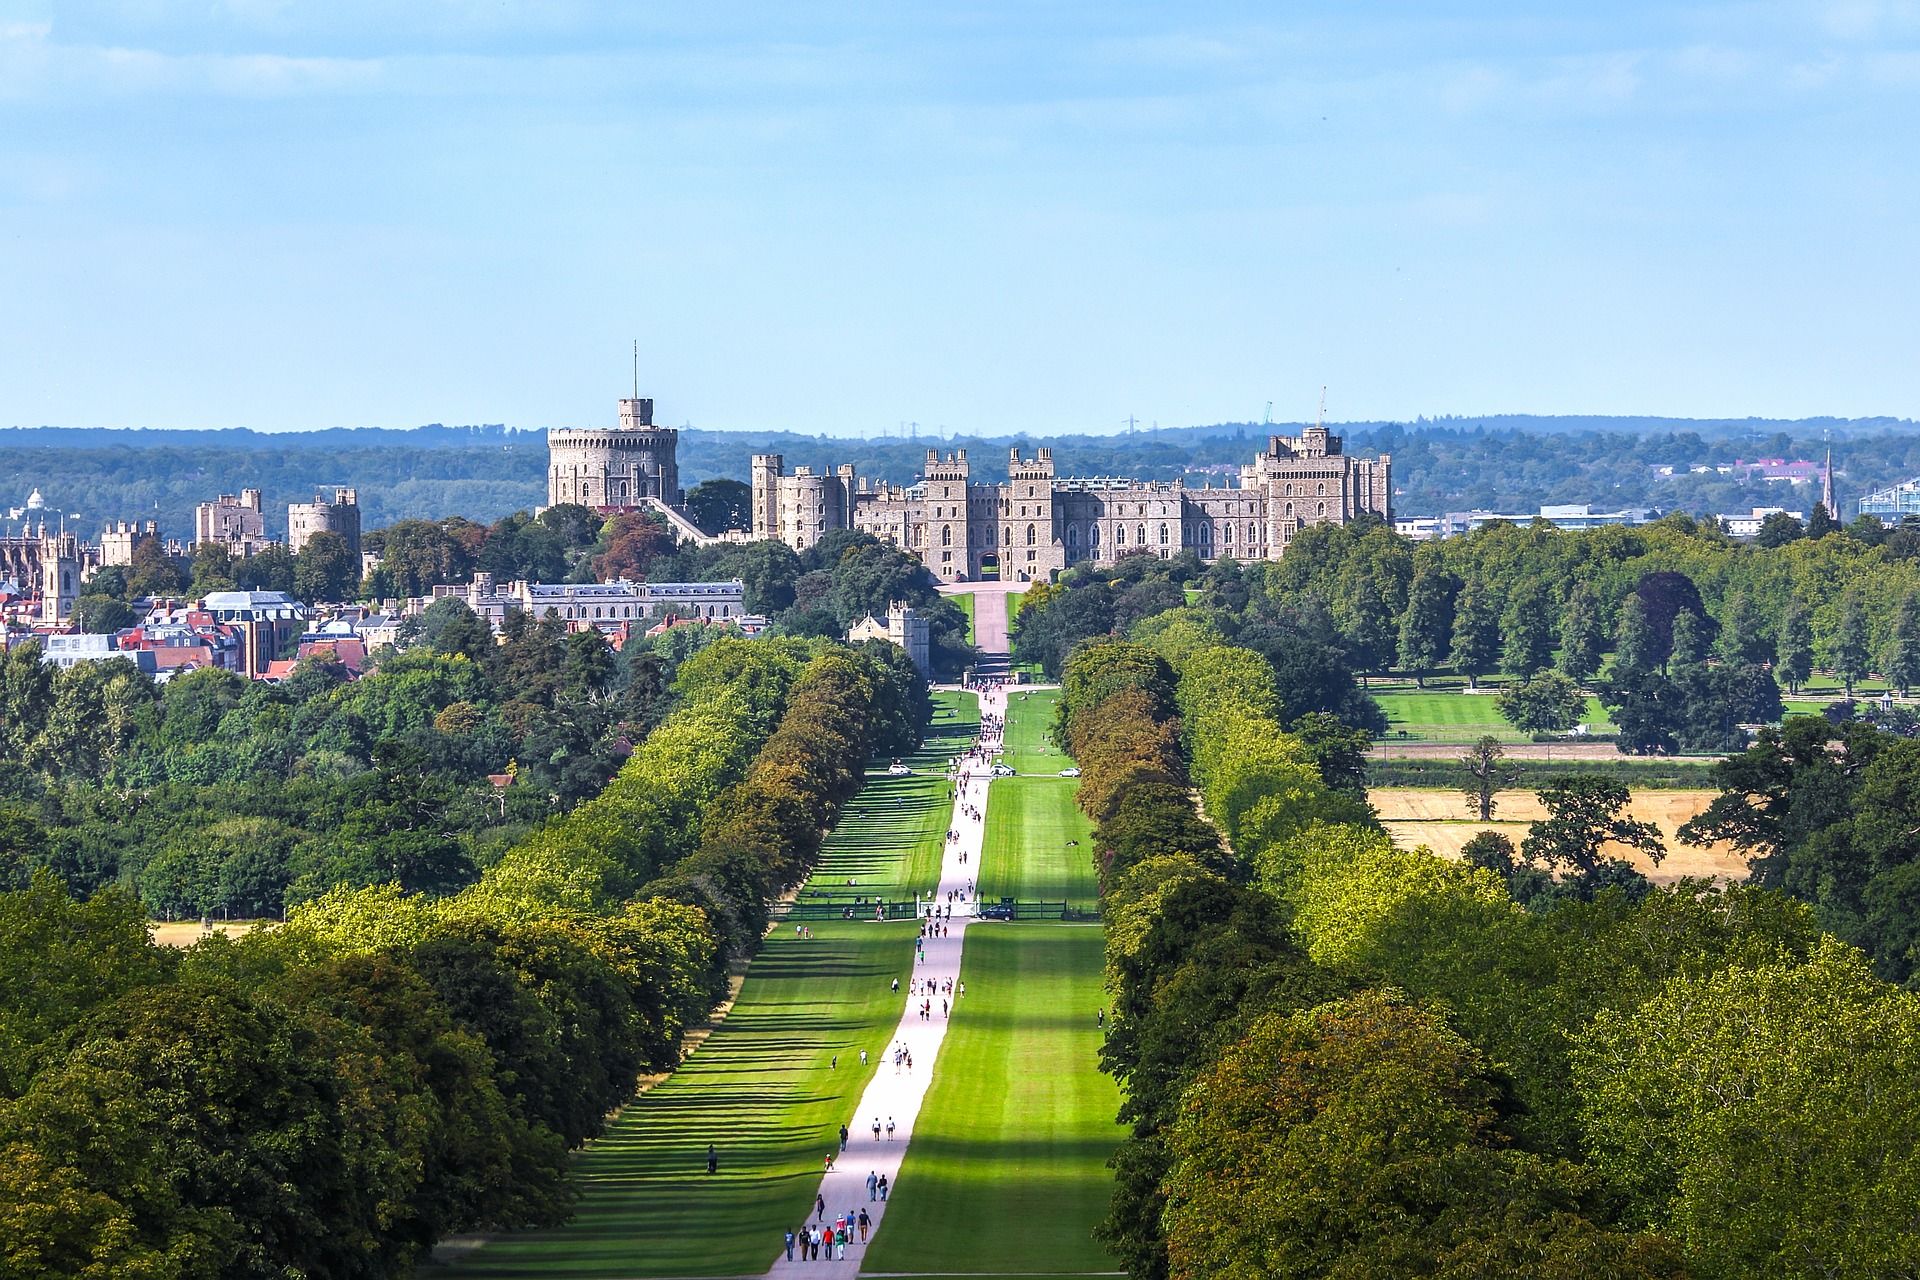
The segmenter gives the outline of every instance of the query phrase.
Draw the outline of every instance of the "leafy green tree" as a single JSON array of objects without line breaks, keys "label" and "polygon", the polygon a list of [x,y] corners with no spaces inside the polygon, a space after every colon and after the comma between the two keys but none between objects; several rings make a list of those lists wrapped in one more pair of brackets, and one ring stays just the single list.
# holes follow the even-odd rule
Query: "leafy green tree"
[{"label": "leafy green tree", "polygon": [[82,632],[96,634],[110,634],[133,626],[137,620],[133,609],[122,599],[110,595],[83,594],[74,604],[72,614],[74,625]]},{"label": "leafy green tree", "polygon": [[728,529],[751,530],[752,489],[748,484],[730,478],[717,478],[702,482],[687,493],[685,504],[689,518],[707,534],[716,535]]},{"label": "leafy green tree", "polygon": [[1511,592],[1500,624],[1504,638],[1501,664],[1503,671],[1527,681],[1551,664],[1555,639],[1551,598],[1545,583],[1527,581],[1516,585]]},{"label": "leafy green tree", "polygon": [[1363,798],[1367,789],[1367,758],[1372,745],[1372,735],[1365,731],[1350,727],[1333,715],[1323,712],[1312,712],[1297,718],[1289,731],[1302,745],[1329,788]]},{"label": "leafy green tree", "polygon": [[484,664],[495,656],[496,645],[492,629],[460,598],[449,596],[434,601],[422,614],[421,641],[436,653],[464,656],[479,664]]},{"label": "leafy green tree", "polygon": [[1572,680],[1558,672],[1544,672],[1528,683],[1508,686],[1498,697],[1497,706],[1501,715],[1519,731],[1530,734],[1566,733],[1582,720],[1587,706],[1586,696]]},{"label": "leafy green tree", "polygon": [[1175,1160],[1166,1182],[1165,1227],[1172,1280],[1229,1274],[1293,1277],[1389,1275],[1583,1274],[1587,1268],[1615,1276],[1682,1276],[1678,1252],[1664,1241],[1602,1227],[1599,1187],[1575,1166],[1512,1149],[1499,1129],[1499,1091],[1482,1056],[1437,1015],[1369,991],[1300,1014],[1264,1016],[1191,1086],[1168,1141]]},{"label": "leafy green tree", "polygon": [[1764,518],[1754,539],[1754,545],[1766,549],[1777,549],[1805,536],[1805,528],[1799,519],[1786,512],[1774,512]]},{"label": "leafy green tree", "polygon": [[134,597],[164,597],[180,595],[185,585],[185,580],[178,566],[157,537],[149,535],[140,539],[134,546],[131,562],[126,569],[129,594]]},{"label": "leafy green tree", "polygon": [[1759,664],[1769,662],[1775,653],[1771,626],[1750,592],[1736,589],[1729,592],[1723,609],[1719,645],[1723,661],[1736,664]]},{"label": "leafy green tree", "polygon": [[1621,605],[1615,643],[1617,664],[1628,669],[1645,671],[1659,668],[1665,659],[1657,630],[1653,624],[1648,607],[1638,594],[1630,594]]},{"label": "leafy green tree", "polygon": [[1477,689],[1477,676],[1495,667],[1500,655],[1499,613],[1497,602],[1487,584],[1477,579],[1469,581],[1460,593],[1456,606],[1449,661],[1455,670],[1467,676],[1469,689]]},{"label": "leafy green tree", "polygon": [[1553,779],[1536,792],[1549,816],[1533,823],[1520,848],[1529,861],[1557,869],[1577,882],[1594,880],[1603,870],[1603,852],[1608,844],[1623,845],[1657,865],[1666,855],[1657,826],[1627,817],[1625,811],[1632,797],[1626,785],[1605,776],[1568,775]]},{"label": "leafy green tree", "polygon": [[1844,596],[1837,625],[1827,649],[1828,667],[1843,680],[1846,696],[1852,696],[1855,683],[1867,675],[1870,658],[1870,644],[1864,602],[1855,590]]},{"label": "leafy green tree", "polygon": [[1410,584],[1407,608],[1402,617],[1399,641],[1401,665],[1413,675],[1418,686],[1423,688],[1425,674],[1446,662],[1454,631],[1454,602],[1458,584],[1436,561],[1430,559],[1418,562]]},{"label": "leafy green tree", "polygon": [[283,543],[273,543],[251,556],[233,562],[233,576],[239,589],[255,591],[276,591],[291,595],[295,593],[295,558]]},{"label": "leafy green tree", "polygon": [[1920,1223],[1913,1214],[1911,1189],[1920,1137],[1920,1001],[1875,979],[1852,949],[1827,938],[1807,961],[1770,956],[1707,975],[1681,971],[1651,999],[1632,1009],[1604,1009],[1579,1039],[1573,1062],[1588,1150],[1601,1174],[1627,1195],[1633,1217],[1666,1231],[1682,1246],[1694,1275],[1711,1278],[1767,1275],[1865,1277],[1901,1275],[1920,1254]]},{"label": "leafy green tree", "polygon": [[235,558],[227,545],[217,542],[203,542],[195,544],[192,557],[190,594],[195,598],[201,598],[210,592],[237,589]]},{"label": "leafy green tree", "polygon": [[1789,692],[1796,693],[1811,674],[1813,657],[1813,635],[1807,611],[1797,602],[1790,602],[1782,616],[1776,650],[1775,667],[1776,673],[1785,680]]},{"label": "leafy green tree", "polygon": [[1701,616],[1689,610],[1683,610],[1675,615],[1672,626],[1672,642],[1670,663],[1677,667],[1695,667],[1705,663],[1709,653],[1708,628]]},{"label": "leafy green tree", "polygon": [[1598,604],[1590,587],[1582,582],[1571,594],[1561,616],[1559,669],[1577,682],[1586,682],[1600,670],[1606,635]]},{"label": "leafy green tree", "polygon": [[1497,793],[1511,786],[1520,776],[1520,770],[1505,761],[1505,752],[1498,739],[1488,735],[1480,738],[1461,761],[1471,780],[1462,790],[1476,816],[1483,822],[1491,821],[1495,810]]},{"label": "leafy green tree", "polygon": [[1806,527],[1806,538],[1811,539],[1818,539],[1840,530],[1841,526],[1827,510],[1824,503],[1816,503],[1809,516]]},{"label": "leafy green tree", "polygon": [[1920,592],[1909,591],[1902,599],[1897,611],[1882,664],[1887,677],[1904,697],[1920,679]]},{"label": "leafy green tree", "polygon": [[1370,573],[1360,570],[1348,574],[1346,585],[1336,603],[1335,611],[1342,637],[1364,680],[1366,673],[1384,672],[1394,661],[1397,636],[1391,609],[1381,594]]},{"label": "leafy green tree", "polygon": [[386,529],[380,564],[387,574],[396,593],[408,597],[426,596],[433,586],[460,581],[468,575],[469,556],[465,547],[444,524],[421,520],[403,520]]},{"label": "leafy green tree", "polygon": [[331,531],[321,531],[311,535],[295,558],[294,577],[294,594],[306,603],[344,601],[351,598],[361,578],[361,566],[343,536]]}]

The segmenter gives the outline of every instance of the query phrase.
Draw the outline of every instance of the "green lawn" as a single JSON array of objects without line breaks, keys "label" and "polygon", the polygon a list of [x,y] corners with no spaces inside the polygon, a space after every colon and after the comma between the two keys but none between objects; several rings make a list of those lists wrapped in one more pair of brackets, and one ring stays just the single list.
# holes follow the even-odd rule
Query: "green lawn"
[{"label": "green lawn", "polygon": [[1022,775],[1040,773],[1055,775],[1072,764],[1072,760],[1054,745],[1049,736],[1059,696],[1059,690],[1022,690],[1016,687],[1008,692],[1008,722],[1002,758]]},{"label": "green lawn", "polygon": [[[1467,742],[1489,734],[1507,742],[1527,742],[1531,738],[1513,729],[1498,713],[1496,694],[1428,691],[1383,691],[1378,689],[1370,691],[1389,718],[1388,737],[1398,741],[1403,730],[1408,740]],[[1595,732],[1609,732],[1614,728],[1609,716],[1597,699],[1589,697],[1585,721]]]},{"label": "green lawn", "polygon": [[1023,1273],[1110,1271],[1116,1266],[1089,1234],[1106,1209],[1113,1175],[1104,1164],[1124,1134],[1116,1121],[1117,1087],[1097,1070],[1096,1010],[1103,1006],[1101,929],[1086,924],[986,924],[968,929],[962,974],[968,991],[955,1013],[886,1218],[862,1268],[868,1272]]},{"label": "green lawn", "polygon": [[[561,1229],[504,1236],[467,1256],[451,1272],[463,1277],[732,1275],[759,1272],[771,1263],[786,1225],[800,1220],[819,1177],[821,1160],[864,1089],[900,1015],[901,999],[888,985],[911,971],[912,921],[883,924],[864,921],[815,923],[810,941],[777,928],[756,958],[729,1016],[675,1074],[626,1108],[607,1134],[580,1153],[574,1169],[581,1196],[575,1221]],[[946,779],[938,772],[897,779],[877,770],[828,840],[812,884],[839,888],[852,876],[866,889],[911,891],[933,885],[950,818]],[[941,694],[927,746],[910,763],[938,769],[977,728],[977,701],[972,694]],[[720,1147],[721,1172],[710,1180],[703,1171],[706,1143]],[[874,1065],[865,1073],[857,1066],[859,1049],[869,1049]]]},{"label": "green lawn", "polygon": [[977,643],[975,633],[975,598],[973,593],[967,592],[946,597],[960,608],[966,618],[966,642],[970,645]]},{"label": "green lawn", "polygon": [[1007,624],[1010,634],[1024,604],[1025,592],[1014,593],[1010,592],[1005,596],[1007,617]]},{"label": "green lawn", "polygon": [[1093,843],[1091,826],[1074,801],[1077,783],[1067,778],[1020,777],[995,779],[991,787],[978,891],[988,900],[1008,895],[1023,901],[1068,901],[1084,910],[1095,906],[1099,887],[1092,860]]}]

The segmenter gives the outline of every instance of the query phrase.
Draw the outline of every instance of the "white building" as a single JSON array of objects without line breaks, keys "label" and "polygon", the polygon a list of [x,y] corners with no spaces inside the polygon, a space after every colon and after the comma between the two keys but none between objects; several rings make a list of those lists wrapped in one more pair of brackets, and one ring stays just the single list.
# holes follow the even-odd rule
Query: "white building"
[{"label": "white building", "polygon": [[1803,522],[1807,519],[1804,511],[1789,511],[1780,507],[1752,507],[1750,515],[1728,515],[1719,517],[1729,536],[1745,538],[1756,536],[1767,517],[1777,514],[1785,514]]},{"label": "white building", "polygon": [[603,583],[549,584],[515,581],[500,587],[491,574],[481,573],[468,585],[435,588],[435,598],[458,597],[497,631],[502,630],[509,612],[517,610],[536,620],[552,616],[576,629],[617,630],[622,625],[668,612],[683,619],[731,623],[745,616],[744,582],[638,583],[623,579]]},{"label": "white building", "polygon": [[896,602],[890,605],[885,621],[870,614],[857,621],[848,632],[848,642],[859,643],[871,639],[886,640],[903,648],[923,677],[931,676],[930,627],[927,619],[909,606]]},{"label": "white building", "polygon": [[84,633],[80,634],[52,634],[42,637],[44,663],[66,670],[80,664],[125,657],[147,674],[154,674],[158,667],[155,655],[151,652],[135,650],[131,651],[120,648],[117,635],[104,633]]}]

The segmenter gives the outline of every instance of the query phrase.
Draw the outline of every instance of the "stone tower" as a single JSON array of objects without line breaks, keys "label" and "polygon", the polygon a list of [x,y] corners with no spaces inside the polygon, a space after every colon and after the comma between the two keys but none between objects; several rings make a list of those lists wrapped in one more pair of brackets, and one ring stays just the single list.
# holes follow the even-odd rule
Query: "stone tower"
[{"label": "stone tower", "polygon": [[923,559],[939,581],[952,582],[964,580],[974,572],[970,528],[969,467],[965,448],[942,457],[937,450],[929,449],[924,478],[927,544]]},{"label": "stone tower", "polygon": [[1064,567],[1064,553],[1056,554],[1054,524],[1055,467],[1050,447],[1039,447],[1034,458],[1022,458],[1017,447],[1010,449],[1008,483],[1000,502],[1000,574],[1004,581],[1026,581],[1049,578],[1051,570]]}]

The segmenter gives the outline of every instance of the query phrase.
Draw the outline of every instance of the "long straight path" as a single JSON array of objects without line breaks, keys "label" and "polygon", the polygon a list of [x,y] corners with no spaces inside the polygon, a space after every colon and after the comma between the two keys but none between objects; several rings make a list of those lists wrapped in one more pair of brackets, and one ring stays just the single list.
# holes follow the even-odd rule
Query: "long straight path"
[{"label": "long straight path", "polygon": [[[925,959],[915,963],[894,1038],[854,1113],[847,1148],[823,1177],[803,1225],[825,1228],[864,1209],[870,1218],[865,1242],[856,1229],[843,1257],[807,1261],[798,1247],[791,1262],[782,1254],[766,1275],[770,1277],[856,1275],[871,1241],[882,1225],[889,1202],[869,1193],[868,1178],[886,1177],[890,1188],[896,1184],[948,1025],[947,1010],[959,999],[960,969],[967,924],[974,914],[973,884],[983,846],[994,738],[984,729],[980,740],[985,752],[970,757],[955,781],[952,826],[958,837],[946,845],[937,888],[922,910],[952,908],[945,935],[924,940]],[[1006,699],[1003,689],[982,691],[979,701],[982,723],[1004,723]],[[911,1066],[893,1061],[895,1050],[903,1051]],[[929,1001],[930,1017],[921,1011]]]}]

